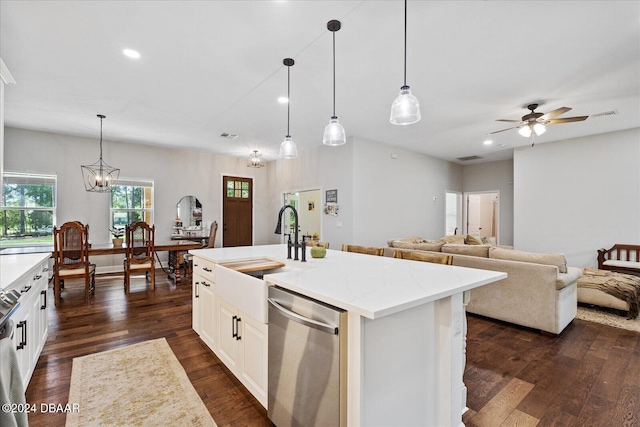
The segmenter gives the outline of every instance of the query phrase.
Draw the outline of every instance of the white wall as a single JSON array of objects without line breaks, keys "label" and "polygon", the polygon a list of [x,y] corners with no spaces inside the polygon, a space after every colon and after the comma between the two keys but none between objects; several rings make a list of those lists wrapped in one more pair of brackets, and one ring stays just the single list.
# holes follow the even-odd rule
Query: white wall
[{"label": "white wall", "polygon": [[517,249],[541,252],[560,252],[566,254],[569,265],[579,267],[596,267],[597,249],[604,247],[608,248],[616,243],[640,244],[640,128],[628,130],[538,145],[517,150],[514,154],[514,242]]},{"label": "white wall", "polygon": [[[265,217],[267,221],[267,235],[270,243],[280,243],[280,236],[274,234],[278,213],[282,205],[282,194],[298,189],[322,188],[321,195],[316,202],[316,209],[321,209],[322,221],[322,240],[330,244],[330,249],[340,249],[342,244],[351,242],[353,233],[353,143],[350,137],[346,144],[338,147],[321,146],[310,150],[300,151],[298,159],[278,160],[267,163],[269,202]],[[338,201],[340,208],[338,216],[324,215],[325,191],[333,189],[338,189]],[[306,199],[300,202],[306,204]]]},{"label": "white wall", "polygon": [[[445,235],[446,202],[445,191],[462,191],[462,166],[421,154],[384,144],[357,138],[353,138],[353,178],[354,182],[353,199],[353,214],[355,219],[352,240],[346,243],[371,246],[385,246],[388,239],[415,235],[430,239],[437,239]],[[391,158],[393,153],[397,158]]]},{"label": "white wall", "polygon": [[464,192],[499,191],[499,243],[505,245],[513,245],[514,192],[513,181],[514,172],[513,159],[493,162],[468,165],[464,166],[462,171],[463,181],[462,187]]},{"label": "white wall", "polygon": [[[103,144],[105,162],[121,169],[120,176],[124,178],[141,178],[154,180],[154,222],[156,226],[156,241],[169,241],[172,223],[176,213],[176,205],[184,195],[195,195],[203,205],[203,221],[217,220],[222,228],[222,174],[254,177],[254,244],[267,244],[265,211],[269,202],[265,169],[246,168],[246,159],[220,156],[204,153],[135,144],[130,144],[105,140]],[[106,243],[110,241],[109,227],[109,194],[85,192],[79,165],[93,163],[99,157],[99,139],[80,137],[12,128],[5,128],[5,170],[57,173],[58,181],[57,210],[56,224],[61,224],[67,221],[76,220],[89,224],[92,243]],[[221,245],[221,227],[218,233],[217,246]]]}]

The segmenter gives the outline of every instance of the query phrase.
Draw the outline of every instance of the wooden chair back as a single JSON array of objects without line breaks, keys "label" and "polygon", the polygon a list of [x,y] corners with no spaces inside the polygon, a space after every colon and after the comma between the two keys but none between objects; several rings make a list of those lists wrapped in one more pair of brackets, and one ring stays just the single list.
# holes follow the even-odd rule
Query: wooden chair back
[{"label": "wooden chair back", "polygon": [[311,240],[306,240],[305,243],[307,247],[311,247],[320,246],[326,248],[324,249],[329,249],[329,243],[327,242],[323,242]]},{"label": "wooden chair back", "polygon": [[217,221],[214,221],[210,229],[210,233],[208,241],[207,248],[213,248],[215,244],[216,237],[218,228],[218,224]]},{"label": "wooden chair back", "polygon": [[63,224],[62,226],[53,228],[54,246],[54,264],[56,269],[76,269],[86,267],[88,268],[89,263],[88,252],[88,238],[89,226],[76,221],[71,221]]},{"label": "wooden chair back", "polygon": [[127,261],[136,264],[142,264],[150,262],[153,262],[155,243],[154,239],[155,235],[155,225],[151,226],[145,222],[139,221],[126,226],[127,243],[126,254]]},{"label": "wooden chair back", "polygon": [[451,255],[439,254],[435,254],[412,251],[404,251],[396,250],[394,253],[394,258],[404,259],[418,261],[427,262],[446,265],[452,265],[453,258]]},{"label": "wooden chair back", "polygon": [[351,245],[343,244],[342,247],[342,251],[352,252],[356,253],[365,254],[369,255],[382,256],[384,252],[384,248],[374,247],[368,247],[355,245]]}]

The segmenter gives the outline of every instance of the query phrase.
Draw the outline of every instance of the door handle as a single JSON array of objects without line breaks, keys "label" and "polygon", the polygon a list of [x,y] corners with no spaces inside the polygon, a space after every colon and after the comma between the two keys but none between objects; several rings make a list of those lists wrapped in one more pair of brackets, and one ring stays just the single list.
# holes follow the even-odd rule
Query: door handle
[{"label": "door handle", "polygon": [[268,302],[269,303],[284,316],[295,322],[314,329],[334,335],[338,335],[339,332],[338,327],[325,323],[321,322],[299,315],[299,314],[287,309],[271,298],[267,298]]}]

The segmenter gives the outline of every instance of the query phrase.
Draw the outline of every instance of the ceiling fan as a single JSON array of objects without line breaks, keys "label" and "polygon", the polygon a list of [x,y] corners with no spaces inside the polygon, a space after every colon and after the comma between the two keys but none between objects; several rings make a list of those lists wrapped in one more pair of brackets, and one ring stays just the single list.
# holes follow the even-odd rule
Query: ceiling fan
[{"label": "ceiling fan", "polygon": [[534,112],[537,107],[538,109],[538,104],[534,103],[527,106],[530,111],[529,113],[523,116],[521,120],[499,119],[495,121],[511,122],[519,124],[516,126],[489,133],[490,134],[496,134],[508,130],[518,128],[521,135],[527,137],[540,135],[546,131],[545,125],[550,124],[557,124],[574,122],[587,120],[588,116],[581,116],[562,118],[555,118],[571,110],[569,107],[562,107],[547,113]]}]

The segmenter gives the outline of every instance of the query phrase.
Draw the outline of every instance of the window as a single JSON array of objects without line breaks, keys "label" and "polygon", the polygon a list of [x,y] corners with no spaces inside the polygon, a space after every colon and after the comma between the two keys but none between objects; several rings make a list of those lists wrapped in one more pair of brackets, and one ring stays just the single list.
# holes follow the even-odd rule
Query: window
[{"label": "window", "polygon": [[50,246],[53,242],[52,230],[56,217],[56,191],[57,179],[56,175],[50,175],[31,173],[5,172],[3,176],[3,186],[2,201],[0,209],[0,246],[36,245],[41,244]]},{"label": "window", "polygon": [[112,228],[123,229],[130,223],[138,221],[143,221],[150,225],[153,225],[153,181],[118,179],[118,184],[111,187],[110,225]]},{"label": "window", "polygon": [[242,198],[246,199],[249,198],[249,182],[243,181],[236,181],[229,180],[227,183],[227,190],[226,188],[228,198]]}]

